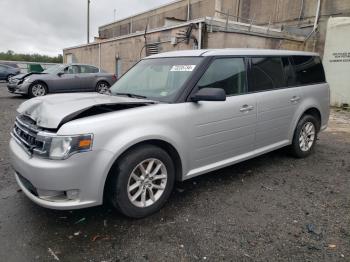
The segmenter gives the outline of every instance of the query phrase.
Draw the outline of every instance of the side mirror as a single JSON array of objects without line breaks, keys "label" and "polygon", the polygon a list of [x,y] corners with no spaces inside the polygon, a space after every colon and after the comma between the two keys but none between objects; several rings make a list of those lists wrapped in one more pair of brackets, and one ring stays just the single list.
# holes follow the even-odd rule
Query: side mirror
[{"label": "side mirror", "polygon": [[58,76],[61,77],[64,73],[65,72],[61,72],[57,73]]},{"label": "side mirror", "polygon": [[201,89],[191,97],[191,99],[193,102],[204,101],[226,101],[226,94],[224,90],[225,89],[217,88],[203,88]]}]

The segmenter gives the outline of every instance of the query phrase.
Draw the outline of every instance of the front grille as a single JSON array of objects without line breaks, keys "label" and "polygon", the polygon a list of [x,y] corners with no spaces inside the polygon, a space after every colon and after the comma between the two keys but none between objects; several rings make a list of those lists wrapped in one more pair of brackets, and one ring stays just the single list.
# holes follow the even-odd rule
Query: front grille
[{"label": "front grille", "polygon": [[12,134],[15,138],[17,142],[21,144],[27,150],[32,153],[34,149],[42,149],[44,145],[42,141],[38,141],[37,139],[37,135],[39,131],[42,131],[35,125],[35,121],[23,115],[19,115],[16,119],[14,128],[13,129]]}]

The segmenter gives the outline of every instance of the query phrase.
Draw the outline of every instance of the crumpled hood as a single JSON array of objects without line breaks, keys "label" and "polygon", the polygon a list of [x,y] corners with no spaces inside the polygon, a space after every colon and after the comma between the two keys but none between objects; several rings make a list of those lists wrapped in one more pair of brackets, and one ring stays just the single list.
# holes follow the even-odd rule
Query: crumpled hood
[{"label": "crumpled hood", "polygon": [[33,72],[29,73],[24,73],[18,74],[11,78],[15,79],[20,80],[32,75],[44,75],[46,74],[36,72]]},{"label": "crumpled hood", "polygon": [[23,114],[29,117],[35,121],[37,125],[43,128],[54,129],[58,128],[62,122],[71,116],[76,115],[95,106],[108,105],[141,105],[154,104],[155,101],[117,96],[112,96],[95,93],[71,93],[67,94],[60,94],[34,98],[22,103],[17,110],[18,114]]}]

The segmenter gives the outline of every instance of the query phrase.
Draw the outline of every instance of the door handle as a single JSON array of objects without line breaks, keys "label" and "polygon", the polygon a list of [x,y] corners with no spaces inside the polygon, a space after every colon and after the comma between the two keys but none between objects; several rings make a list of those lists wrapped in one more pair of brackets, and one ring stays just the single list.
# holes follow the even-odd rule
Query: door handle
[{"label": "door handle", "polygon": [[255,106],[243,105],[240,110],[240,112],[244,113],[247,112],[251,111],[255,108],[253,107]]},{"label": "door handle", "polygon": [[294,95],[292,99],[290,99],[290,102],[294,103],[298,103],[301,99],[301,97],[295,96]]}]

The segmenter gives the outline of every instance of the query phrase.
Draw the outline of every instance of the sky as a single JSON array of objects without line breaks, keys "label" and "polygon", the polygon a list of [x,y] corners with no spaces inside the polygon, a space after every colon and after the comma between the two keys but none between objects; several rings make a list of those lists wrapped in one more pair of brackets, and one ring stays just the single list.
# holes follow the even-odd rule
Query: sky
[{"label": "sky", "polygon": [[[86,16],[87,4],[87,0],[0,0],[0,52],[5,52],[9,50],[13,50],[17,53],[36,53],[54,56],[61,54],[63,48],[69,47],[86,43],[87,20]],[[114,9],[116,9],[116,16],[118,20],[140,12],[148,10],[173,1],[174,0],[91,0],[90,11],[90,36],[92,41],[94,36],[98,36],[98,27],[114,21]]]}]

